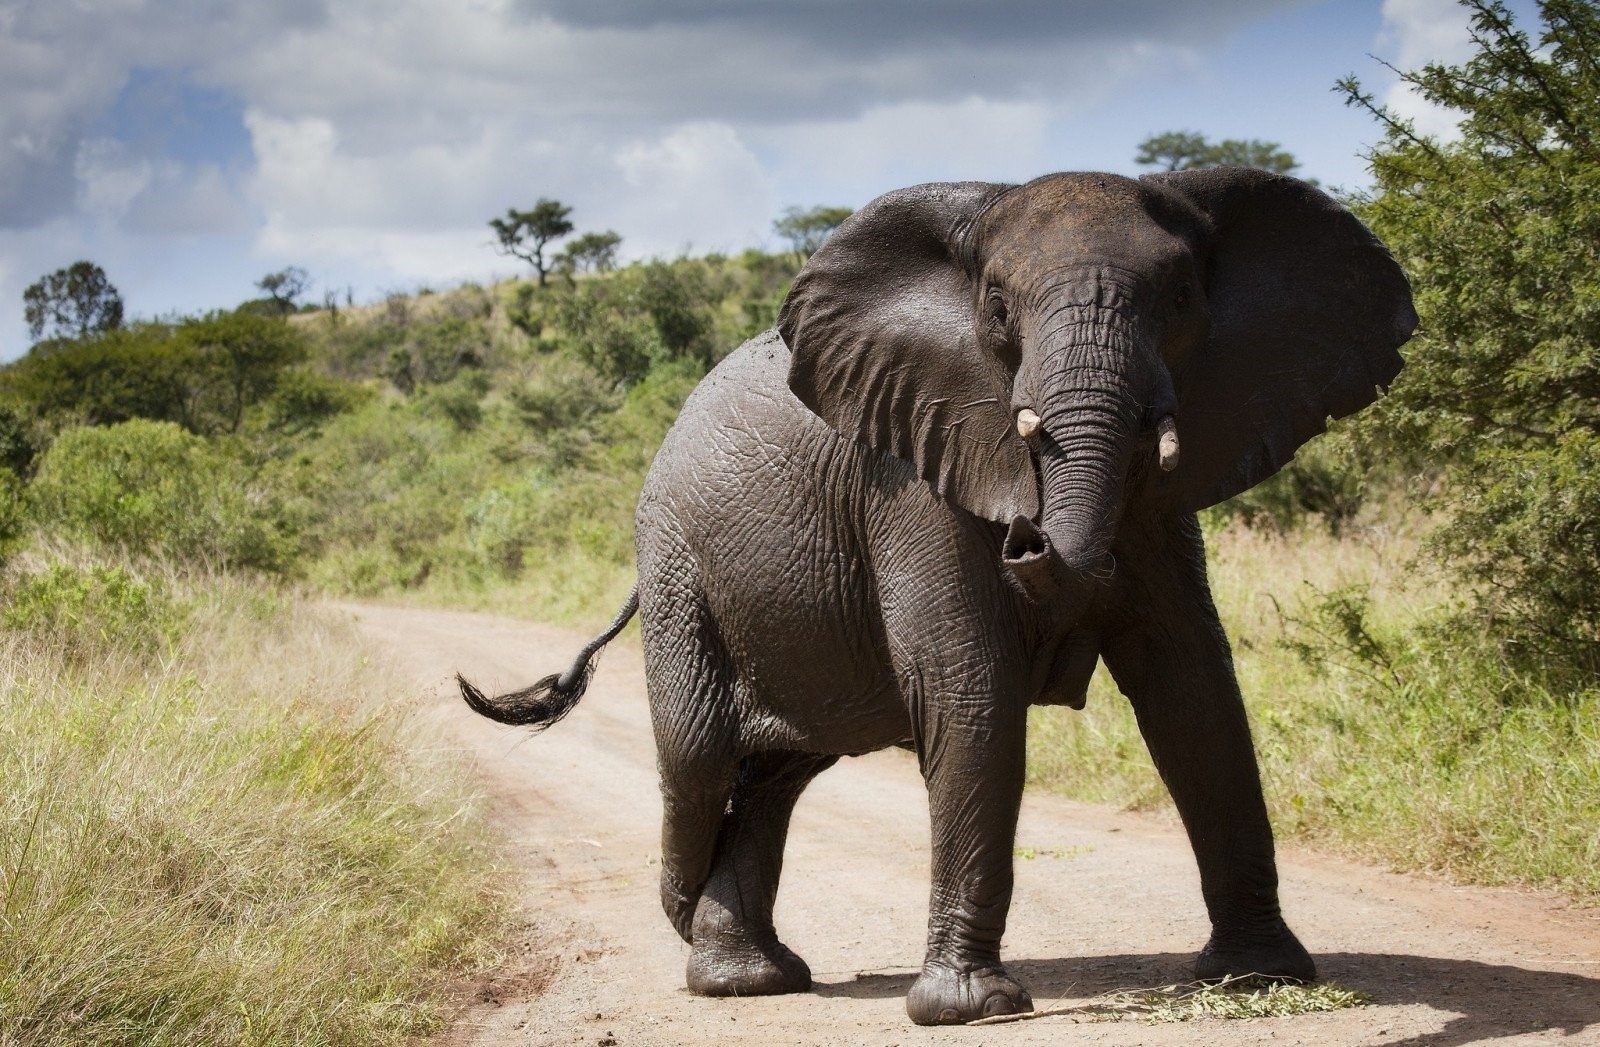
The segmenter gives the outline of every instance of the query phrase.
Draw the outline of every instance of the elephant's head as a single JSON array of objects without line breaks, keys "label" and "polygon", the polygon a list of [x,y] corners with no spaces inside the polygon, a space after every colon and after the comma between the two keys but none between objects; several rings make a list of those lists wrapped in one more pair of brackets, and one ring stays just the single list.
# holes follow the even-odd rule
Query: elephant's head
[{"label": "elephant's head", "polygon": [[800,400],[842,433],[908,462],[948,501],[1009,528],[1002,555],[1025,592],[1050,600],[1062,586],[1080,595],[1113,570],[1110,552],[1119,523],[1129,513],[1189,512],[1224,500],[1275,473],[1333,417],[1342,417],[1371,403],[1402,366],[1397,350],[1416,325],[1408,283],[1384,246],[1347,209],[1305,182],[1252,169],[1225,168],[1129,178],[1103,174],[1057,173],[1017,187],[973,182],[923,185],[880,196],[841,226],[803,269],[782,309],[778,329],[792,351],[789,385]]}]

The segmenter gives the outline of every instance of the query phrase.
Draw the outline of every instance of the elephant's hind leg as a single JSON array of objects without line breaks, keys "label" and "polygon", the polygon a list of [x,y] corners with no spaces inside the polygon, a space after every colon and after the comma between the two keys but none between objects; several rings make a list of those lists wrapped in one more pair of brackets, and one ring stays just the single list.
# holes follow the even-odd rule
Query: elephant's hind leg
[{"label": "elephant's hind leg", "polygon": [[719,831],[731,796],[738,762],[731,668],[711,617],[694,588],[680,584],[641,585],[641,610],[647,679],[657,751],[663,806],[661,900],[666,915],[685,942],[691,941],[695,910],[712,866]]},{"label": "elephant's hind leg", "polygon": [[769,995],[808,991],[811,975],[806,963],[777,939],[772,918],[790,815],[805,786],[838,757],[803,753],[769,752],[749,755],[740,764],[729,811],[722,821],[711,874],[701,893],[693,924],[692,950],[688,961],[687,984],[692,992],[714,996]]}]

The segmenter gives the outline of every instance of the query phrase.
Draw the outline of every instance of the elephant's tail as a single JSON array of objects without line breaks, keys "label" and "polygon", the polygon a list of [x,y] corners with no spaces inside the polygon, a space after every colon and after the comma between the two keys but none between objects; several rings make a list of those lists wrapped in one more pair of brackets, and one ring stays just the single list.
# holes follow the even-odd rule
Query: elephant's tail
[{"label": "elephant's tail", "polygon": [[532,726],[536,730],[542,730],[562,719],[578,702],[586,690],[594,672],[596,658],[602,648],[618,635],[639,609],[637,583],[619,612],[603,632],[585,645],[571,666],[563,674],[547,676],[525,689],[490,698],[458,673],[457,679],[463,699],[472,710],[499,723]]}]

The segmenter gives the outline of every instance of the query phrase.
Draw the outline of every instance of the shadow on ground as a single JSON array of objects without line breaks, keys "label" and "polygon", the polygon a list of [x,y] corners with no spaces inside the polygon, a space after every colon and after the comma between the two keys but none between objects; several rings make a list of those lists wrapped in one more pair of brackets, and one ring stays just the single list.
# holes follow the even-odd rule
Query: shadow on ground
[{"label": "shadow on ground", "polygon": [[[1600,1034],[1600,979],[1572,973],[1532,970],[1513,966],[1412,955],[1369,953],[1326,953],[1316,956],[1323,979],[1369,994],[1376,1005],[1423,1005],[1449,1015],[1442,1030],[1384,1042],[1384,1047],[1453,1047],[1499,1037],[1556,1030],[1570,1037],[1590,1031]],[[1008,969],[1028,986],[1037,1000],[1085,998],[1122,989],[1169,984],[1189,979],[1193,955],[1159,952],[1050,960],[1030,959],[1008,961]],[[849,981],[816,984],[813,991],[824,997],[880,998],[906,995],[914,974],[866,974]]]}]

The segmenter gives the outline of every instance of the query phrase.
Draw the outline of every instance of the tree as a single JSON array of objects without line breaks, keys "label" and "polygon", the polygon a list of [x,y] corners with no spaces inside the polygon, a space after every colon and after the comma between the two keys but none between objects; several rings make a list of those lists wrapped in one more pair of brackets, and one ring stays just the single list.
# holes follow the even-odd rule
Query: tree
[{"label": "tree", "polygon": [[1243,140],[1227,139],[1213,143],[1196,131],[1170,131],[1148,137],[1139,144],[1135,162],[1141,165],[1171,171],[1222,166],[1242,166],[1255,167],[1281,174],[1290,174],[1299,166],[1297,160],[1278,143],[1255,139]]},{"label": "tree", "polygon": [[185,321],[175,331],[180,353],[192,362],[196,396],[186,423],[197,431],[236,432],[241,428],[247,408],[272,394],[284,369],[305,359],[308,351],[305,338],[296,328],[280,318],[261,318],[245,314],[219,312]]},{"label": "tree", "polygon": [[117,290],[109,281],[103,269],[89,261],[80,261],[42,277],[24,290],[25,318],[32,338],[37,342],[46,338],[81,338],[120,327],[123,319],[123,303]]},{"label": "tree", "polygon": [[1544,660],[1558,656],[1600,673],[1600,265],[1600,8],[1591,0],[1541,0],[1539,42],[1532,43],[1499,0],[1462,0],[1470,14],[1475,53],[1460,65],[1431,64],[1400,76],[1422,98],[1459,116],[1459,140],[1443,142],[1379,103],[1351,75],[1339,83],[1348,104],[1370,112],[1385,133],[1370,155],[1376,188],[1356,205],[1394,252],[1412,279],[1422,325],[1406,351],[1407,368],[1359,431],[1390,457],[1404,455],[1442,477],[1441,524],[1430,545],[1473,596],[1475,608],[1506,644]]},{"label": "tree", "polygon": [[30,354],[0,372],[0,397],[31,417],[55,425],[78,423],[109,425],[136,418],[171,421],[201,435],[239,431],[248,408],[271,396],[284,370],[306,358],[307,344],[303,334],[280,317],[220,312],[175,323],[137,323],[90,340],[68,342],[49,354]]},{"label": "tree", "polygon": [[496,235],[498,251],[503,254],[518,258],[531,264],[537,272],[540,286],[545,287],[548,267],[544,254],[545,247],[553,241],[569,235],[575,227],[569,219],[571,208],[551,199],[540,198],[531,210],[523,211],[508,209],[504,217],[492,219],[488,223]]},{"label": "tree", "polygon": [[303,268],[292,266],[263,276],[256,284],[259,289],[266,293],[282,315],[286,315],[295,311],[297,299],[307,291],[310,282],[308,274]]},{"label": "tree", "polygon": [[557,258],[557,265],[570,272],[608,272],[615,268],[618,250],[622,241],[621,236],[613,230],[584,233],[568,243]]},{"label": "tree", "polygon": [[773,229],[781,237],[788,241],[792,249],[803,262],[816,252],[831,233],[854,213],[851,208],[839,206],[818,206],[808,209],[789,207],[773,224]]}]

